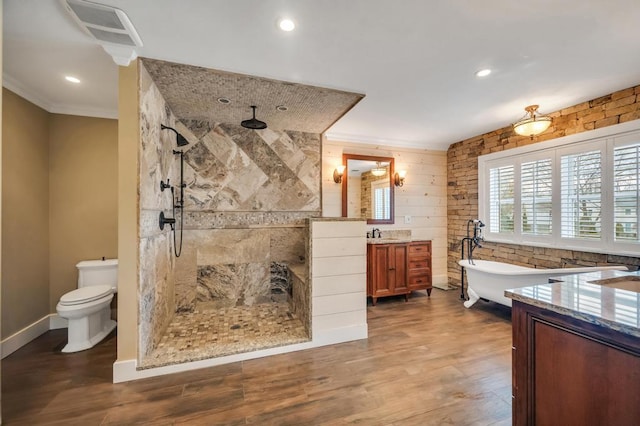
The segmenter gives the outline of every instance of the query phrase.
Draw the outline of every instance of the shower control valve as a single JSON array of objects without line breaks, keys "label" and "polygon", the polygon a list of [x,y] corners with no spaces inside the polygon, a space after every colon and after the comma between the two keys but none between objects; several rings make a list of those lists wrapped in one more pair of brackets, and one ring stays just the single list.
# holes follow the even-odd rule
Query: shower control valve
[{"label": "shower control valve", "polygon": [[170,181],[168,177],[166,184],[165,182],[161,180],[160,185],[160,189],[162,193],[165,189],[171,188]]},{"label": "shower control valve", "polygon": [[159,224],[160,230],[164,230],[164,226],[167,224],[170,226],[171,230],[174,230],[175,218],[165,217],[164,212],[160,212],[159,217]]}]

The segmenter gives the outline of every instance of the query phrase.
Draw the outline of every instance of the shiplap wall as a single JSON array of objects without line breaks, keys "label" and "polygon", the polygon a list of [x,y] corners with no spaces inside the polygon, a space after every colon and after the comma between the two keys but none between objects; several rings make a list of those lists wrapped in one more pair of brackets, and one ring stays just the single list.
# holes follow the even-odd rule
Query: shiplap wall
[{"label": "shiplap wall", "polygon": [[367,338],[367,320],[366,309],[367,305],[366,284],[366,254],[365,221],[313,221],[311,225],[311,254],[312,316],[312,334],[313,342],[319,344],[329,344],[358,339]]},{"label": "shiplap wall", "polygon": [[[337,165],[341,164],[343,153],[389,157],[394,157],[395,170],[407,170],[407,175],[404,187],[395,187],[395,223],[391,225],[375,225],[384,233],[384,229],[411,229],[413,239],[423,239],[432,240],[433,255],[432,260],[434,286],[447,287],[447,151],[422,150],[407,148],[400,148],[378,145],[369,145],[338,141],[324,140],[322,151],[322,211],[324,217],[341,217],[341,186],[333,181],[333,172]],[[405,224],[405,216],[411,216],[411,223]],[[367,231],[374,227],[367,224]]]}]

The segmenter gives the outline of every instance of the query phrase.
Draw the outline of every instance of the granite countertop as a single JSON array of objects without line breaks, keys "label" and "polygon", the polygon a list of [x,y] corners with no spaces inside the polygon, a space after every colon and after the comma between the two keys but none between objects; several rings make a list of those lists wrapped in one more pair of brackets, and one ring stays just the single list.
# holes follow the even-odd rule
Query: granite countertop
[{"label": "granite countertop", "polygon": [[367,238],[367,244],[382,244],[403,243],[408,243],[414,241],[411,237],[394,237],[388,238],[383,237],[379,238]]},{"label": "granite countertop", "polygon": [[357,218],[337,217],[311,217],[307,219],[311,222],[354,222],[358,221],[362,222],[366,222],[366,219]]},{"label": "granite countertop", "polygon": [[[640,280],[640,271],[631,272],[608,270],[556,277],[559,282],[505,290],[505,296],[517,301],[545,309],[635,336],[640,338]],[[597,283],[604,280],[606,283]]]}]

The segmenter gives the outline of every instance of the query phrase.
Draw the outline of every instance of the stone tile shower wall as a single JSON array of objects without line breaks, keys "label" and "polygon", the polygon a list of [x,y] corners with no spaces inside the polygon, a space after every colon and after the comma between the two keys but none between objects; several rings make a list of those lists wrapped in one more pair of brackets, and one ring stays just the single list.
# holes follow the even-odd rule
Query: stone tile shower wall
[{"label": "stone tile shower wall", "polygon": [[[507,127],[456,143],[451,145],[447,153],[448,195],[447,200],[448,234],[448,278],[449,284],[460,286],[460,268],[457,262],[460,256],[460,240],[465,236],[467,220],[478,216],[478,181],[477,156],[497,152],[633,120],[640,119],[640,85],[626,89],[549,114],[553,118],[552,129],[532,139],[516,135],[511,128]],[[550,268],[580,265],[621,264],[640,267],[640,258],[634,257],[610,255],[549,248],[533,247],[510,244],[484,243],[483,248],[475,251],[473,256],[479,259],[488,259],[523,265]]]},{"label": "stone tile shower wall", "polygon": [[139,359],[144,358],[159,342],[174,313],[174,301],[175,259],[173,255],[171,234],[167,226],[162,232],[158,225],[159,212],[164,211],[166,215],[172,216],[171,205],[171,193],[167,191],[161,192],[159,183],[168,179],[172,182],[177,182],[179,174],[178,164],[172,151],[175,146],[175,133],[161,130],[160,125],[165,124],[173,127],[175,119],[154,82],[151,79],[144,66],[140,63],[140,148],[139,192],[140,228],[139,250],[140,257],[138,299],[139,303],[138,328],[139,332]]},{"label": "stone tile shower wall", "polygon": [[210,123],[199,121],[183,121],[185,137],[193,142],[185,152],[185,171],[186,189],[184,254],[176,261],[176,308],[178,312],[192,311],[197,305],[220,306],[250,305],[286,299],[291,296],[292,288],[288,265],[301,264],[306,262],[307,218],[320,216],[320,134],[267,130],[256,131],[245,129],[238,125]]}]

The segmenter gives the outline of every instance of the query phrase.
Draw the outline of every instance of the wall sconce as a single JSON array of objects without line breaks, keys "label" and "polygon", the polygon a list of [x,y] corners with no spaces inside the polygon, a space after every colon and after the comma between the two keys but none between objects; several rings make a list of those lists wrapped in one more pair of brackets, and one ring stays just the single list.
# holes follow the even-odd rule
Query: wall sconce
[{"label": "wall sconce", "polygon": [[335,183],[342,183],[342,179],[346,166],[342,165],[340,165],[334,170],[333,174],[333,178]]},{"label": "wall sconce", "polygon": [[406,175],[406,171],[404,170],[399,170],[394,176],[394,182],[395,186],[402,187],[404,183]]}]

